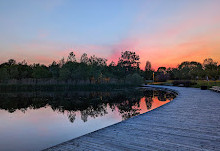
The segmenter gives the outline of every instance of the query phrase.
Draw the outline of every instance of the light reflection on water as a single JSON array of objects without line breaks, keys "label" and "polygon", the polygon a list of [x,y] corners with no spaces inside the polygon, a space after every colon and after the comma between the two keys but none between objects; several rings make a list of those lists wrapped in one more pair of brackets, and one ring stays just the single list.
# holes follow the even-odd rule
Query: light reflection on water
[{"label": "light reflection on water", "polygon": [[141,114],[167,103],[175,97],[172,93],[168,92],[152,90],[146,90],[142,89],[134,92],[76,92],[50,93],[42,93],[37,92],[31,93],[14,93],[0,94],[0,146],[1,150],[40,150],[63,142],[102,128],[119,122],[133,116]]}]

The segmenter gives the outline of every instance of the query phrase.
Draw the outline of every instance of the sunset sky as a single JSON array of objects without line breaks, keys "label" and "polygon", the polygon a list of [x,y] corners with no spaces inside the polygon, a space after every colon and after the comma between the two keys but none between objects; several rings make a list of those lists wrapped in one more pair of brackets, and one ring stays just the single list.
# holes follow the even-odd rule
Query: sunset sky
[{"label": "sunset sky", "polygon": [[57,61],[67,56],[70,51],[74,52],[78,59],[84,52],[90,55],[94,54],[97,56],[104,57],[111,61],[117,61],[121,51],[130,50],[136,51],[140,56],[142,69],[145,65],[145,61],[149,60],[155,69],[160,66],[174,67],[183,61],[197,61],[201,62],[206,58],[210,57],[220,63],[220,0],[107,0],[25,0],[0,0],[0,63],[5,62],[11,58],[21,61],[25,59],[29,63],[42,63],[48,65],[54,60]]}]

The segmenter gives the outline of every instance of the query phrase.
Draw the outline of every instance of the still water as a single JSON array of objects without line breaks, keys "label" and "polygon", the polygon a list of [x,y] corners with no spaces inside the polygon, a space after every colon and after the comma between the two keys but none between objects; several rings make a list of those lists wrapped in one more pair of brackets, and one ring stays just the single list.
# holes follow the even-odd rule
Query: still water
[{"label": "still water", "polygon": [[133,91],[105,92],[68,92],[50,93],[40,92],[18,93],[0,93],[0,150],[11,151],[41,150],[88,133],[116,123],[129,118],[146,112],[154,109],[171,101],[176,96],[172,93],[158,90],[152,90],[141,89]]}]

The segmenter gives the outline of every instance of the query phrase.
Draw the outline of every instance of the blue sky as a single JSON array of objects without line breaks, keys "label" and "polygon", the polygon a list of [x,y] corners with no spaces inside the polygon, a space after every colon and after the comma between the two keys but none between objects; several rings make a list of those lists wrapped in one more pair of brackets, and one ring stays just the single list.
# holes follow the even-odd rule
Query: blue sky
[{"label": "blue sky", "polygon": [[[59,60],[62,56],[66,57],[69,51],[74,51],[79,57],[84,51],[90,55],[95,54],[113,60],[117,59],[121,51],[128,50],[136,50],[141,56],[143,65],[146,60],[150,60],[155,67],[160,65],[173,66],[179,63],[176,59],[180,58],[180,61],[196,59],[194,61],[200,61],[206,57],[213,57],[215,60],[220,61],[219,47],[220,35],[220,11],[220,0],[165,0],[113,0],[109,1],[99,0],[86,0],[82,1],[64,0],[5,0],[0,0],[0,63],[6,61],[10,58],[14,58],[19,61],[26,60],[31,63],[38,62],[48,64],[54,60]],[[172,56],[163,57],[166,53],[172,53]]]}]

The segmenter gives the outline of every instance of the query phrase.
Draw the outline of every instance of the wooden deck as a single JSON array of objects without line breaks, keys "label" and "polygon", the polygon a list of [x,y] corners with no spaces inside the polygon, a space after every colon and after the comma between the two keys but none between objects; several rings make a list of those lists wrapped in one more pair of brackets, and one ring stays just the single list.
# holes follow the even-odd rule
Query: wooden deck
[{"label": "wooden deck", "polygon": [[145,113],[114,125],[105,128],[66,142],[50,148],[46,150],[51,151],[94,150],[112,151],[119,150],[132,150],[130,151],[139,150],[141,151],[146,150],[216,150],[220,151],[220,94],[209,90],[203,90],[191,88],[160,86],[163,88],[169,88],[175,90],[180,94],[171,102],[150,112]]}]

